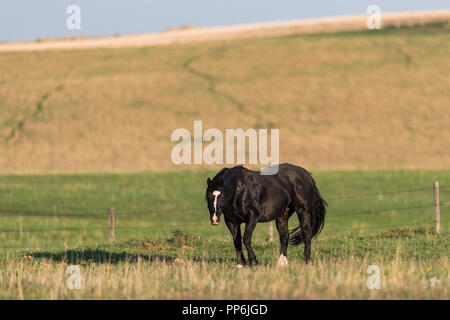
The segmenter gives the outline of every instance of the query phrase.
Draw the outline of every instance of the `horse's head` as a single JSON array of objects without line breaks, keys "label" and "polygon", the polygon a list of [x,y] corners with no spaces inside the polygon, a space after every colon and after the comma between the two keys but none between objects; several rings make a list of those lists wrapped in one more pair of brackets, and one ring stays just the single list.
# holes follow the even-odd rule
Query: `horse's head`
[{"label": "horse's head", "polygon": [[207,181],[206,199],[210,215],[210,220],[212,225],[215,226],[219,224],[220,218],[224,205],[224,191],[222,186],[218,186],[217,184],[213,183],[209,177]]}]

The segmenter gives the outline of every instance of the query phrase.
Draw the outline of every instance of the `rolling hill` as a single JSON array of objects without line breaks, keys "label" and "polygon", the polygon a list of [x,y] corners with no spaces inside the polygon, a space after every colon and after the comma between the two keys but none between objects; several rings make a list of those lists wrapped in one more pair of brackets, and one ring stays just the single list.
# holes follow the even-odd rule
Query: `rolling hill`
[{"label": "rolling hill", "polygon": [[[280,128],[280,161],[296,163],[312,170],[345,169],[450,168],[450,120],[450,32],[447,24],[435,24],[423,27],[388,28],[384,30],[295,35],[146,47],[0,53],[0,173],[124,172],[172,170],[181,168],[171,163],[170,154],[173,144],[170,140],[172,130],[185,128],[193,132],[193,120],[202,120],[204,129],[217,128],[224,132],[226,128]],[[203,168],[198,166],[180,166],[184,169]]]}]

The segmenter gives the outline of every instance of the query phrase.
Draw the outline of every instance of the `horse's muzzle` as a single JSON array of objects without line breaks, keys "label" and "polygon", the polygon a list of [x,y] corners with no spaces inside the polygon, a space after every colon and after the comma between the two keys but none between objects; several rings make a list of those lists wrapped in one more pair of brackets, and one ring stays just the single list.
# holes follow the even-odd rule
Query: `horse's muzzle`
[{"label": "horse's muzzle", "polygon": [[214,214],[211,219],[211,222],[213,226],[217,226],[219,223],[219,219],[217,215],[215,214]]}]

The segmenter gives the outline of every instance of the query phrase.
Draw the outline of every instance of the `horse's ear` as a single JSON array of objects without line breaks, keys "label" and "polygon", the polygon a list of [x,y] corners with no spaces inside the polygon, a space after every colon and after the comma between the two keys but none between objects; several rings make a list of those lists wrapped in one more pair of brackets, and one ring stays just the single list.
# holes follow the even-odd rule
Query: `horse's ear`
[{"label": "horse's ear", "polygon": [[210,186],[212,181],[211,180],[208,176],[207,183],[208,188]]}]

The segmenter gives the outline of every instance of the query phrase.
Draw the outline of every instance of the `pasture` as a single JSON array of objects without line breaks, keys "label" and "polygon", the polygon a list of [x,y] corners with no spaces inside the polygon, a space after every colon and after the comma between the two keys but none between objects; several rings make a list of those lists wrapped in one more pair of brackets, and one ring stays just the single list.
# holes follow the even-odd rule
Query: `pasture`
[{"label": "pasture", "polygon": [[[450,35],[448,22],[433,25],[381,30],[286,36],[136,48],[0,53],[0,299],[305,299],[449,299],[449,260],[450,166],[450,91]],[[223,221],[216,227],[211,227],[204,197],[207,176],[213,176],[221,166],[175,166],[170,159],[172,130],[180,128],[192,129],[194,119],[203,121],[204,128],[280,128],[280,162],[289,162],[311,170],[322,195],[329,205],[323,231],[312,243],[313,264],[302,264],[303,247],[288,247],[289,267],[276,268],[279,246],[276,229],[273,242],[267,242],[267,224],[258,224],[252,241],[260,266],[237,270],[232,239]],[[440,181],[441,235],[435,235],[432,181]],[[69,265],[80,265],[82,286],[77,291],[66,288]],[[366,285],[369,265],[381,267],[381,290],[369,290]],[[115,243],[108,243],[108,210],[115,208]],[[291,228],[299,225],[296,216],[290,219]]]},{"label": "pasture", "polygon": [[[258,224],[253,241],[260,265],[253,268],[236,269],[235,254],[230,234],[222,221],[218,227],[211,226],[204,198],[206,178],[215,172],[195,171],[128,174],[43,175],[5,175],[0,177],[0,227],[1,233],[0,298],[43,298],[58,299],[77,298],[112,299],[181,298],[250,299],[387,298],[422,298],[445,299],[449,296],[448,253],[448,224],[450,207],[450,171],[411,170],[383,171],[318,171],[313,173],[320,191],[329,204],[324,230],[312,245],[313,264],[302,264],[303,247],[288,247],[289,267],[276,268],[279,246],[276,230],[274,242],[267,242],[267,224]],[[441,236],[434,235],[434,223],[432,183],[435,179],[441,183]],[[379,291],[366,288],[367,267],[373,264],[381,266],[382,287]],[[66,268],[72,264],[80,265],[82,278],[80,290],[68,290]],[[108,244],[107,207],[114,207],[116,211],[116,243]],[[297,217],[290,220],[292,227],[297,225]]]}]

